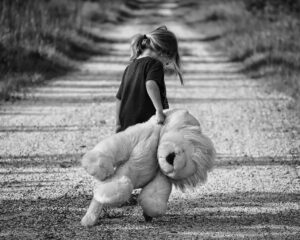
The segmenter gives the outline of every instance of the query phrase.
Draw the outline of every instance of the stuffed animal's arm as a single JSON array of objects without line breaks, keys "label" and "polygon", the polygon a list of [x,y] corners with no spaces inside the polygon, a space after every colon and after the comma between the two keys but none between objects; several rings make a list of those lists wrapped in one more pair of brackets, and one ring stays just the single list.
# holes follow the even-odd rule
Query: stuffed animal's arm
[{"label": "stuffed animal's arm", "polygon": [[103,140],[99,144],[95,146],[95,148],[85,154],[82,159],[82,165],[87,172],[99,180],[102,181],[114,174],[115,168],[119,165],[125,162],[129,159],[132,148],[125,134],[121,132]]},{"label": "stuffed animal's arm", "polygon": [[164,214],[167,209],[167,203],[172,189],[172,185],[168,178],[159,171],[154,179],[143,188],[139,196],[138,200],[144,212],[147,216],[154,217]]}]

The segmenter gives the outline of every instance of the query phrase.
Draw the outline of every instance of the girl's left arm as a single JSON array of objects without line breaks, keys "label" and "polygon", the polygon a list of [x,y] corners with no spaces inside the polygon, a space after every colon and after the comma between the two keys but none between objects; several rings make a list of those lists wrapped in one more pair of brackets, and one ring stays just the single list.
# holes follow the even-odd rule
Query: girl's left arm
[{"label": "girl's left arm", "polygon": [[165,117],[163,113],[163,108],[162,104],[161,99],[159,88],[155,81],[153,80],[148,80],[146,83],[146,89],[149,96],[156,110],[156,116],[158,125],[159,124],[163,124]]},{"label": "girl's left arm", "polygon": [[121,99],[120,101],[117,97],[116,102],[116,114],[115,112],[116,116],[115,114],[116,123],[116,127],[115,131],[118,132],[120,128],[121,127],[119,117],[120,111]]}]

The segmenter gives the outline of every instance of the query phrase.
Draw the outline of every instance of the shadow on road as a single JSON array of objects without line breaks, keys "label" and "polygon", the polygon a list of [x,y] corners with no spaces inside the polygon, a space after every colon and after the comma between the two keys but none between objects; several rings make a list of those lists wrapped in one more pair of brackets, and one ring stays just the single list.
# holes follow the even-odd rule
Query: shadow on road
[{"label": "shadow on road", "polygon": [[[194,236],[203,237],[215,236],[219,239],[256,239],[263,236],[263,231],[267,231],[280,239],[281,236],[293,239],[299,235],[299,211],[290,209],[275,209],[276,204],[295,204],[296,194],[269,192],[245,192],[243,193],[214,194],[204,195],[199,199],[193,199],[185,202],[186,206],[182,209],[182,203],[178,203],[171,200],[169,204],[170,209],[166,215],[156,219],[151,223],[144,222],[141,209],[137,206],[132,207],[115,208],[107,211],[96,227],[87,229],[80,226],[80,221],[90,200],[90,196],[84,194],[76,196],[69,194],[53,199],[23,200],[6,200],[2,202],[1,215],[2,229],[0,236],[5,237],[12,236],[25,239],[43,239],[51,237],[57,239],[62,237],[66,238],[87,239],[101,239],[101,237],[110,237],[115,239],[130,237],[148,238],[153,237],[175,237],[190,238]],[[177,213],[180,208],[180,213],[172,214],[173,210]],[[174,233],[173,229],[181,229]],[[214,231],[218,226],[218,232]],[[281,228],[284,222],[285,227]]]}]

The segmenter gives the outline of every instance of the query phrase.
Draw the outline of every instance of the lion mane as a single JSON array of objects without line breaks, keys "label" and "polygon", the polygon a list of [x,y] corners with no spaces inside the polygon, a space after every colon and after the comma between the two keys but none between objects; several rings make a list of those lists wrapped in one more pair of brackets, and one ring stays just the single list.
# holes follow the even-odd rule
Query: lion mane
[{"label": "lion mane", "polygon": [[[168,176],[173,185],[183,191],[188,188],[192,188],[200,183],[204,183],[207,179],[207,173],[213,169],[216,152],[213,144],[211,140],[204,134],[202,132],[200,124],[197,119],[192,116],[188,111],[184,110],[177,110],[179,109],[167,112],[167,119],[164,126],[161,131],[161,139],[159,145],[164,144],[164,135],[168,135],[168,132],[177,132],[176,136],[170,135],[173,137],[169,140],[168,138],[166,141],[170,141],[173,143],[178,141],[179,148],[180,146],[184,152],[186,164],[194,163],[195,168],[193,174],[189,175],[183,176],[183,178],[176,179],[176,177]],[[160,148],[158,150],[158,159],[159,155]],[[185,147],[189,147],[186,150]],[[174,139],[177,137],[178,139]]]}]

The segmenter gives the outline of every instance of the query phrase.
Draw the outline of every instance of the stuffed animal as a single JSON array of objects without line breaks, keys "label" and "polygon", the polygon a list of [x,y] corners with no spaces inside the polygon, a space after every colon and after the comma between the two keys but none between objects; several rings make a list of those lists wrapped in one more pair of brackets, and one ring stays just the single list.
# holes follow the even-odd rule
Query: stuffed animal
[{"label": "stuffed animal", "polygon": [[166,118],[163,125],[158,125],[153,117],[146,122],[129,127],[125,131],[117,133],[103,140],[90,151],[85,154],[82,159],[82,165],[86,171],[97,179],[94,190],[94,195],[86,214],[80,223],[84,226],[90,226],[95,225],[101,213],[103,206],[117,206],[127,201],[130,197],[133,190],[141,188],[138,201],[142,208],[145,219],[147,221],[153,218],[164,214],[167,208],[167,204],[173,185],[183,190],[187,187],[195,187],[197,183],[205,182],[207,176],[207,172],[212,168],[215,155],[215,150],[211,141],[206,136],[202,134],[199,122],[188,111],[177,109],[165,111]]}]

